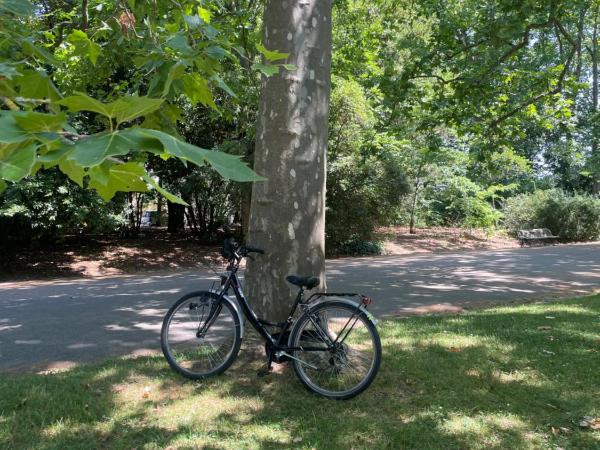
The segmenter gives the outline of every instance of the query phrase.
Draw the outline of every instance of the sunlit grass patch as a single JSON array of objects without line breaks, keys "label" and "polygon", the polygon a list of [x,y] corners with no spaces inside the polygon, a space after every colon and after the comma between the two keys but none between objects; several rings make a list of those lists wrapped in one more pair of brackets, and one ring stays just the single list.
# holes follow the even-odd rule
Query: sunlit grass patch
[{"label": "sunlit grass patch", "polygon": [[565,448],[600,449],[600,431],[580,428],[577,423],[584,416],[600,417],[600,295],[566,301],[497,308],[453,316],[421,317],[384,321],[380,324],[384,354],[380,375],[368,390],[353,400],[338,402],[322,399],[304,389],[288,366],[262,379],[255,375],[262,362],[255,342],[246,341],[238,362],[222,376],[200,382],[188,381],[173,373],[160,355],[121,359],[44,375],[0,375],[0,448],[20,449],[159,448],[214,448],[223,449],[310,448],[322,449],[421,448],[444,449]]}]

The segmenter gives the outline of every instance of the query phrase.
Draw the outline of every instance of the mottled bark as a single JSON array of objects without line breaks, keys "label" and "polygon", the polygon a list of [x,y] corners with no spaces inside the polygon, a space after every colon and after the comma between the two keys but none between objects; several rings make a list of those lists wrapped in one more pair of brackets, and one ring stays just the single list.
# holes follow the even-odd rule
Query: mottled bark
[{"label": "mottled bark", "polygon": [[290,274],[320,276],[321,282],[320,290],[324,288],[325,277],[324,240],[326,155],[330,85],[332,0],[266,0],[264,19],[264,44],[269,49],[289,53],[288,63],[294,64],[297,68],[262,80],[262,85],[256,141],[254,167],[257,172],[266,176],[269,180],[253,184],[248,243],[265,249],[268,254],[249,262],[246,276],[249,299],[260,314],[276,320],[286,316],[296,290],[284,280]]}]

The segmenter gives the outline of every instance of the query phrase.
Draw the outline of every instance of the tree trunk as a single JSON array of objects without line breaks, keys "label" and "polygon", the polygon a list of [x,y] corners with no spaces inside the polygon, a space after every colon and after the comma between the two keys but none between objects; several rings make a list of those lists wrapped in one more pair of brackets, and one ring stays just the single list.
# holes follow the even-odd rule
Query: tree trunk
[{"label": "tree trunk", "polygon": [[163,203],[163,199],[161,195],[158,195],[156,200],[157,204],[157,216],[155,225],[158,227],[162,226],[162,221]]},{"label": "tree trunk", "polygon": [[168,233],[178,233],[184,229],[184,220],[185,206],[179,204],[173,203],[167,200],[168,222]]},{"label": "tree trunk", "polygon": [[320,276],[321,284],[317,289],[323,289],[325,285],[325,245],[324,240],[326,156],[330,86],[332,0],[266,0],[264,18],[264,43],[268,49],[289,53],[288,63],[294,64],[298,69],[291,71],[284,71],[263,80],[258,119],[254,169],[269,180],[253,184],[248,243],[265,249],[268,254],[249,262],[246,276],[249,299],[260,315],[277,320],[284,318],[289,311],[296,289],[284,280],[288,274]]},{"label": "tree trunk", "polygon": [[[592,60],[592,115],[594,118],[594,124],[592,128],[592,151],[591,158],[593,163],[596,163],[598,158],[598,127],[595,122],[598,109],[599,84],[598,51],[598,45],[597,41],[598,35],[598,30],[599,8],[596,8],[594,22],[592,41],[592,50],[591,54]],[[592,184],[592,193],[596,194],[600,193],[600,183],[596,179],[597,174],[594,172],[594,180]]]}]

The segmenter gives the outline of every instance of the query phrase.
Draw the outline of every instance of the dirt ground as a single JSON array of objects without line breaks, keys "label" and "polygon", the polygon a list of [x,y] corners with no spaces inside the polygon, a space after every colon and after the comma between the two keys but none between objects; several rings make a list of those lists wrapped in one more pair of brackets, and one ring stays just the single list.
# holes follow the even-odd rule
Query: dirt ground
[{"label": "dirt ground", "polygon": [[[115,237],[69,237],[46,248],[9,250],[1,249],[0,266],[0,281],[26,280],[61,277],[95,277],[137,273],[149,271],[187,269],[220,263],[219,245],[200,244],[196,238],[188,234],[173,236],[160,229],[144,230],[137,239],[127,239]],[[389,255],[404,255],[453,251],[494,249],[515,247],[519,245],[515,239],[500,235],[488,236],[480,230],[469,231],[460,229],[438,228],[418,229],[416,234],[410,234],[405,227],[392,227],[379,230],[378,234],[385,243],[385,252]]]},{"label": "dirt ground", "polygon": [[421,253],[437,253],[447,251],[476,250],[490,250],[519,247],[517,239],[502,233],[489,234],[480,229],[469,230],[458,228],[450,228],[434,227],[415,230],[416,234],[410,234],[408,227],[389,227],[379,229],[378,234],[385,243],[385,253],[391,255],[405,255]]}]

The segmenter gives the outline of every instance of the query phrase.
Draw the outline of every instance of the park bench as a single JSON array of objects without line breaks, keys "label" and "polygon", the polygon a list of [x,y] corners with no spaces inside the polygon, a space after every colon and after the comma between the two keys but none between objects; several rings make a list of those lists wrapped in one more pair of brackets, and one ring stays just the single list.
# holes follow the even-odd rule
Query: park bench
[{"label": "park bench", "polygon": [[541,242],[555,240],[560,237],[553,235],[551,231],[546,228],[541,229],[518,230],[517,234],[521,247],[528,243],[530,244],[533,242]]}]

